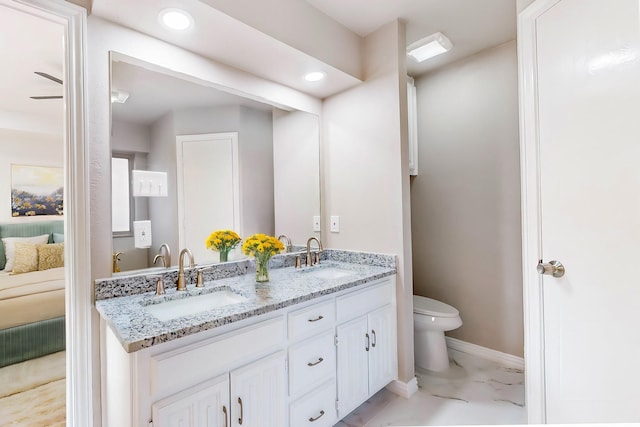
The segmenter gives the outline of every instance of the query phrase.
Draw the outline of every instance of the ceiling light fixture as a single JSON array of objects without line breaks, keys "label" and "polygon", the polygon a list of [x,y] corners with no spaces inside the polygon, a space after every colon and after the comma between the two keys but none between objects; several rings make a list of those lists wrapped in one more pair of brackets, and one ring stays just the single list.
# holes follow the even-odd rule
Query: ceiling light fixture
[{"label": "ceiling light fixture", "polygon": [[129,96],[129,93],[121,91],[115,90],[114,89],[111,93],[111,102],[114,103],[119,103],[124,104],[127,100]]},{"label": "ceiling light fixture", "polygon": [[321,80],[325,78],[327,74],[321,71],[314,71],[316,72],[311,72],[305,75],[304,77],[306,81],[311,82],[316,82]]},{"label": "ceiling light fixture", "polygon": [[450,40],[446,36],[439,32],[438,32],[415,42],[408,46],[407,50],[407,54],[412,57],[418,62],[420,62],[446,52],[450,50],[453,46]]},{"label": "ceiling light fixture", "polygon": [[167,8],[160,11],[159,16],[159,20],[161,24],[170,29],[175,30],[182,31],[187,29],[193,26],[194,21],[190,14],[183,10],[175,8]]}]

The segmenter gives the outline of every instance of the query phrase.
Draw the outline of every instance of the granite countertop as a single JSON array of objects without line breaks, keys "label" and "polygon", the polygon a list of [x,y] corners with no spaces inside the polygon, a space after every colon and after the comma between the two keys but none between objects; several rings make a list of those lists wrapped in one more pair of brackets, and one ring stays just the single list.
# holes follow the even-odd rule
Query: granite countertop
[{"label": "granite countertop", "polygon": [[[373,280],[395,274],[395,267],[352,263],[330,260],[313,267],[293,268],[293,267],[270,269],[270,281],[266,283],[255,283],[255,272],[205,282],[205,288],[197,288],[191,281],[187,291],[177,292],[175,288],[167,289],[166,295],[158,296],[151,292],[99,300],[96,303],[96,308],[112,329],[126,351],[131,352],[245,319],[361,285]],[[229,290],[246,298],[245,301],[164,321],[159,320],[143,307],[153,304],[215,292],[221,290]],[[349,271],[347,275],[334,278],[315,273],[329,268],[336,268]]]}]

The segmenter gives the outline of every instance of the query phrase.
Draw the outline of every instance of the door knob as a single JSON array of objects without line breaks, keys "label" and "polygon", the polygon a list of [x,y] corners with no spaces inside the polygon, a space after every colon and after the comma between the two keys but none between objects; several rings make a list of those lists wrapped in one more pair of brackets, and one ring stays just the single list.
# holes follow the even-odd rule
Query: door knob
[{"label": "door knob", "polygon": [[537,270],[539,274],[544,275],[544,274],[551,275],[557,278],[562,277],[565,273],[565,268],[561,262],[553,260],[548,263],[543,263],[541,259],[537,266]]}]

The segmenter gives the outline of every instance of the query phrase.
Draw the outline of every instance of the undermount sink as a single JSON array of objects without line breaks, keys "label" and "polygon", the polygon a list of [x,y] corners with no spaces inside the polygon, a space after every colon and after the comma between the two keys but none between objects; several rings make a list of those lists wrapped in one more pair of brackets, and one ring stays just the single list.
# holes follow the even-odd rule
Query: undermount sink
[{"label": "undermount sink", "polygon": [[314,277],[322,279],[335,279],[349,276],[355,274],[353,271],[344,269],[337,267],[312,267],[304,272]]},{"label": "undermount sink", "polygon": [[165,321],[214,309],[247,301],[247,298],[228,289],[225,289],[201,295],[193,296],[189,296],[185,298],[170,300],[155,304],[148,305],[144,307],[150,313],[161,321]]}]

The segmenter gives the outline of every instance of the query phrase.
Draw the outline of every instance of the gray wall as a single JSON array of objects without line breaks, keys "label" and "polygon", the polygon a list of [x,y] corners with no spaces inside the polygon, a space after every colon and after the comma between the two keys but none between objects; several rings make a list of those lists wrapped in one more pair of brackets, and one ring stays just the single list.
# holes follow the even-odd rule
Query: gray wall
[{"label": "gray wall", "polygon": [[[134,155],[133,164],[133,169],[139,169],[143,170],[147,169],[147,155],[150,150],[151,144],[150,127],[139,124],[135,124],[122,121],[112,120],[111,148],[113,152],[127,153]],[[148,267],[149,250],[145,249],[135,248],[133,236],[119,236],[113,238],[113,253],[121,252],[119,266],[122,271],[127,271],[140,269]],[[133,198],[135,216],[133,220],[147,220],[149,215],[147,198],[139,198]]]},{"label": "gray wall", "polygon": [[162,243],[168,243],[173,253],[172,264],[177,265],[179,251],[177,229],[178,221],[176,179],[176,135],[183,135],[228,132],[238,132],[238,149],[241,187],[242,225],[243,234],[247,235],[259,232],[273,235],[274,229],[273,204],[273,123],[271,111],[260,111],[245,107],[229,107],[207,108],[180,110],[169,114],[152,124],[152,132],[153,149],[148,157],[149,170],[168,172],[168,198],[150,198],[150,215],[152,222],[153,245],[149,255],[151,260]]},{"label": "gray wall", "polygon": [[517,356],[523,356],[523,327],[521,258],[520,189],[516,42],[513,41],[478,54],[417,79],[419,155],[420,173],[413,180],[411,189],[413,241],[414,293],[438,299],[458,308],[464,323],[462,327],[446,334],[461,340]]}]

